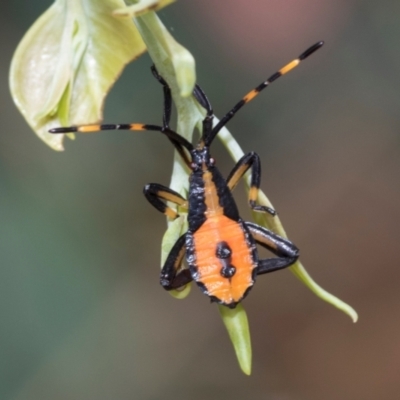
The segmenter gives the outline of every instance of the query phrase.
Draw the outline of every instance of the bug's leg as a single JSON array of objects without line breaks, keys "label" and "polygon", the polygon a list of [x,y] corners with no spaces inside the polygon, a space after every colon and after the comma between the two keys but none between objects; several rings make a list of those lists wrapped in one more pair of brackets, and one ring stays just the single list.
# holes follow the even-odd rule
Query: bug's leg
[{"label": "bug's leg", "polygon": [[203,132],[202,137],[200,142],[203,147],[208,141],[209,135],[210,137],[213,127],[213,123],[214,115],[212,107],[210,102],[208,98],[200,86],[196,84],[193,91],[193,95],[199,103],[206,111],[206,115],[202,122],[203,128]]},{"label": "bug's leg", "polygon": [[[206,111],[206,116],[204,120],[203,121],[203,126],[206,121],[211,122],[214,115],[212,107],[210,102],[204,91],[202,89],[197,83],[193,91],[193,95],[199,103]],[[209,128],[211,129],[211,125]]]},{"label": "bug's leg", "polygon": [[183,234],[177,241],[172,248],[162,269],[160,277],[160,284],[167,290],[178,289],[190,282],[192,279],[189,269],[185,269],[178,271],[182,263],[186,248],[185,249],[185,244],[186,234]]},{"label": "bug's leg", "polygon": [[151,70],[153,75],[159,82],[163,87],[164,96],[163,117],[163,126],[165,127],[169,127],[170,119],[171,119],[172,105],[172,99],[171,90],[169,86],[165,80],[159,74],[155,66],[156,65],[152,65]]},{"label": "bug's leg", "polygon": [[[170,122],[172,110],[172,99],[171,90],[168,84],[159,74],[154,64],[151,69],[153,75],[159,82],[163,87],[164,98],[163,113],[163,128],[169,129]],[[188,156],[183,147],[180,143],[173,139],[169,138],[171,142],[175,147],[178,152],[188,167],[190,168],[190,164],[191,162]]]},{"label": "bug's leg", "polygon": [[200,104],[207,112],[207,116],[212,116],[213,112],[212,107],[208,98],[200,86],[196,84],[194,90],[193,89],[193,94],[196,99]]},{"label": "bug's leg", "polygon": [[206,142],[206,145],[209,145],[214,138],[218,133],[233,117],[242,107],[256,97],[261,91],[267,87],[273,82],[293,69],[299,65],[299,63],[305,59],[321,47],[325,43],[321,41],[315,44],[302,53],[297,59],[295,59],[283,67],[272,75],[264,82],[263,82],[254,89],[247,94],[228,112],[212,130],[211,134]]},{"label": "bug's leg", "polygon": [[271,272],[288,267],[294,263],[298,259],[299,251],[297,247],[290,241],[256,224],[250,222],[246,222],[246,225],[249,229],[251,234],[257,243],[266,248],[278,256],[279,257],[259,260],[257,271],[257,275]]},{"label": "bug's leg", "polygon": [[264,206],[258,205],[256,203],[260,185],[261,171],[261,166],[260,159],[257,153],[251,152],[242,157],[237,163],[229,175],[227,179],[227,184],[230,190],[234,189],[238,183],[241,177],[251,168],[251,184],[250,188],[248,202],[249,200],[249,206],[255,211],[262,212],[266,212],[274,216],[277,213],[272,208]]},{"label": "bug's leg", "polygon": [[182,207],[187,209],[188,205],[187,200],[183,198],[180,194],[167,187],[160,184],[152,183],[146,185],[143,190],[143,192],[148,201],[159,211],[166,215],[168,218],[174,219],[178,217],[178,213],[164,202],[169,201]]}]

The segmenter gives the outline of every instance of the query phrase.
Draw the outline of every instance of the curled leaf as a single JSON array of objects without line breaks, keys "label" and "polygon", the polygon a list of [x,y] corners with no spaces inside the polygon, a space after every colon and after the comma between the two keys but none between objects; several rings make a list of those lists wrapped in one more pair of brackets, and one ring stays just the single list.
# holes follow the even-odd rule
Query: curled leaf
[{"label": "curled leaf", "polygon": [[47,130],[56,126],[98,122],[102,117],[103,102],[106,95],[126,64],[144,52],[145,46],[135,26],[131,21],[117,19],[112,16],[112,11],[124,5],[123,0],[56,0],[52,6],[40,16],[24,36],[13,57],[10,72],[10,90],[15,103],[29,124],[39,137],[55,150],[63,150],[63,135],[51,135]]}]

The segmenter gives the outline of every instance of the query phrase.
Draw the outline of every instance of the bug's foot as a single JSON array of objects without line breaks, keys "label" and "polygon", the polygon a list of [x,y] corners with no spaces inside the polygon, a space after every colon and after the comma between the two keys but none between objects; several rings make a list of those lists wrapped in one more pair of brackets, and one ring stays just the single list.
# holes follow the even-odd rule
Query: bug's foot
[{"label": "bug's foot", "polygon": [[268,213],[273,216],[276,216],[277,214],[277,212],[273,209],[269,207],[265,206],[257,205],[252,207],[253,210],[259,212],[264,212]]}]

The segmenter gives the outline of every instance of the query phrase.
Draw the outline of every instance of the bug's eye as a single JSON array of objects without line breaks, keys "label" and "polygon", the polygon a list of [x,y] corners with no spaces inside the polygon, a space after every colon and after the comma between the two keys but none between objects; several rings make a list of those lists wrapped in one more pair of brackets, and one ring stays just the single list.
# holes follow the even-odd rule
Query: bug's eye
[{"label": "bug's eye", "polygon": [[209,160],[210,164],[210,165],[214,165],[215,163],[215,159],[214,158],[210,158],[210,162]]},{"label": "bug's eye", "polygon": [[197,168],[197,164],[192,162],[190,165],[190,167],[192,170],[196,170]]}]

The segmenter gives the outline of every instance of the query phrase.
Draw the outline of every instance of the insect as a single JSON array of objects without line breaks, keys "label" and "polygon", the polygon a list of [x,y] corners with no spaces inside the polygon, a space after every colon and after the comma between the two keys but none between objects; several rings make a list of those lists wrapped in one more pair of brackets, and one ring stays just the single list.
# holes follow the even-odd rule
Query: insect
[{"label": "insect", "polygon": [[[233,309],[247,295],[254,284],[257,276],[285,268],[293,264],[298,258],[299,251],[293,243],[269,230],[254,223],[241,220],[232,192],[245,173],[251,168],[251,184],[248,197],[249,206],[254,211],[276,215],[273,209],[257,204],[261,173],[260,158],[255,152],[248,153],[239,160],[227,178],[223,178],[210,154],[210,146],[219,132],[243,106],[254,98],[274,81],[294,68],[302,61],[321,47],[324,42],[318,42],[309,48],[296,59],[287,64],[258,86],[243,97],[218,123],[213,125],[214,114],[208,98],[197,84],[192,94],[206,111],[201,139],[195,146],[169,127],[172,103],[171,89],[153,66],[152,73],[163,86],[164,99],[163,125],[131,124],[107,125],[89,125],[51,129],[50,133],[89,132],[101,130],[139,130],[158,131],[167,136],[190,169],[189,190],[187,199],[168,187],[157,183],[151,183],[145,186],[144,195],[155,208],[171,219],[178,218],[178,213],[166,203],[170,202],[188,211],[188,231],[179,238],[173,246],[161,271],[160,284],[167,290],[180,289],[193,280],[211,300]],[[275,254],[273,258],[259,259],[256,245],[260,245]],[[189,268],[181,267],[185,256]]]}]

